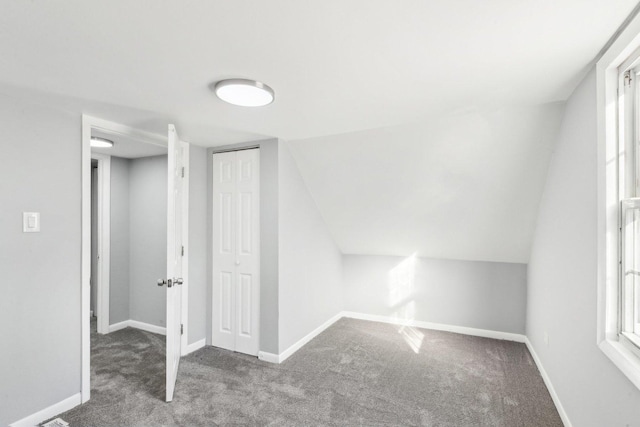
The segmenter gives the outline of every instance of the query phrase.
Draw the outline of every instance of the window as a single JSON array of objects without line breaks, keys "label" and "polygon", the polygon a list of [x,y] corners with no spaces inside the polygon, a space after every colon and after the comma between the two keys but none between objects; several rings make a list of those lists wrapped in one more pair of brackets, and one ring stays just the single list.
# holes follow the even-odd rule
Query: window
[{"label": "window", "polygon": [[598,226],[597,230],[598,246],[598,305],[597,342],[599,347],[620,370],[640,389],[640,15],[636,15],[612,43],[597,63],[598,149],[597,171],[598,177]]},{"label": "window", "polygon": [[618,278],[619,293],[618,312],[618,340],[640,356],[640,119],[640,84],[637,84],[640,73],[640,55],[636,54],[631,56],[619,69],[618,81],[619,107],[619,154],[618,158],[619,180],[618,190],[620,202],[620,250],[619,254],[620,274]]}]

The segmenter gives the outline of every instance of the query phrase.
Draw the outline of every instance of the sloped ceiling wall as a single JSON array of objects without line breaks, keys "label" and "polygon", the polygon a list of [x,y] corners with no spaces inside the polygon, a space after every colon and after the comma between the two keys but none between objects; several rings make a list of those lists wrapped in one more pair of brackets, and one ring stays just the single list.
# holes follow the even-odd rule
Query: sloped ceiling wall
[{"label": "sloped ceiling wall", "polygon": [[535,107],[464,111],[405,126],[389,127],[332,136],[292,141],[289,145],[309,189],[342,252],[347,254],[410,255],[439,258],[512,262],[528,262],[537,211],[552,147],[563,115],[563,103],[553,103]]}]

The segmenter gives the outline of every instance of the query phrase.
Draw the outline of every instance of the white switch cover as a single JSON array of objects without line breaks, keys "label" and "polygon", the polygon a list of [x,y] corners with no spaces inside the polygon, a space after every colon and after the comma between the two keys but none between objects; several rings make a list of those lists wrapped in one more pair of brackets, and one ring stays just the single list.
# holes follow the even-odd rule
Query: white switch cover
[{"label": "white switch cover", "polygon": [[23,212],[23,232],[40,232],[40,213],[36,212]]}]

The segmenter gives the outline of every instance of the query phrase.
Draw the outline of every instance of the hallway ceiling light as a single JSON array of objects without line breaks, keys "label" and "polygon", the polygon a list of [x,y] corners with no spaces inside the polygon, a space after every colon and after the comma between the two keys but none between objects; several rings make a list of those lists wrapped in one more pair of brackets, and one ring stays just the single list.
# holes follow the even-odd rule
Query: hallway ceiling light
[{"label": "hallway ceiling light", "polygon": [[113,141],[109,140],[105,138],[97,137],[91,137],[90,146],[96,148],[110,148],[114,145]]},{"label": "hallway ceiling light", "polygon": [[215,84],[214,92],[222,100],[233,105],[249,107],[265,106],[273,102],[275,97],[273,89],[263,83],[257,81],[245,79],[229,79],[222,80]]}]

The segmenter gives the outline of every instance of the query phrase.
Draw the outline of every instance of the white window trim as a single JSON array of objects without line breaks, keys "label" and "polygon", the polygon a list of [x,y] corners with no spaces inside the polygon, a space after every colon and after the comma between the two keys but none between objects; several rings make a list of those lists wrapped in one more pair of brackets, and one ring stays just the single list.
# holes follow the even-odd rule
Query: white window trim
[{"label": "white window trim", "polygon": [[597,159],[597,232],[598,252],[597,256],[598,292],[597,343],[600,348],[634,385],[640,389],[640,358],[631,344],[618,336],[619,228],[618,164],[617,159],[619,153],[618,134],[619,119],[618,114],[618,98],[619,68],[640,45],[640,15],[636,15],[603,55],[597,63],[597,104],[598,136]]}]

